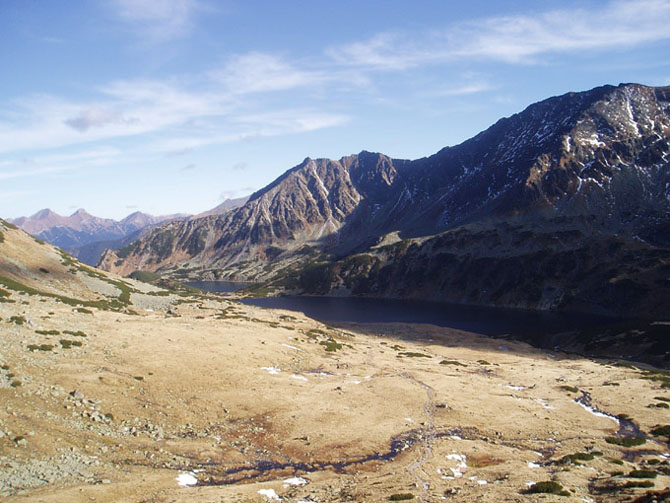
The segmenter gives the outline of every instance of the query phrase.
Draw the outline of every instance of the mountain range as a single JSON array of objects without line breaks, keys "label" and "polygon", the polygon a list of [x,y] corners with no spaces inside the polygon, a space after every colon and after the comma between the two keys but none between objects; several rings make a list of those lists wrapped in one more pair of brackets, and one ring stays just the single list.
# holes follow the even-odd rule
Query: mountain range
[{"label": "mountain range", "polygon": [[364,151],[338,160],[308,158],[254,195],[242,206],[224,214],[162,224],[122,249],[104,253],[100,266],[125,275],[140,269],[180,276],[264,280],[271,289],[307,293],[332,293],[413,298],[521,308],[573,310],[646,317],[670,314],[670,88],[623,84],[549,98],[497,123],[460,145],[445,148],[432,156],[410,161]]},{"label": "mountain range", "polygon": [[214,208],[198,215],[178,214],[154,216],[138,211],[131,214],[119,221],[111,219],[93,216],[83,209],[79,209],[69,216],[62,216],[49,209],[40,210],[31,216],[7,220],[36,237],[60,247],[87,264],[96,265],[105,249],[119,248],[138,239],[149,229],[159,224],[170,221],[178,221],[210,215],[222,214],[243,204],[247,198],[236,199],[228,199]]}]

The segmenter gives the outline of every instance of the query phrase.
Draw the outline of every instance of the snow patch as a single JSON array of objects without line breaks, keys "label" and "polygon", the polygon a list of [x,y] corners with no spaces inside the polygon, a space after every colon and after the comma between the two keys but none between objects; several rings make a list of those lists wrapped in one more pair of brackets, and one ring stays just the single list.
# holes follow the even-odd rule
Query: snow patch
[{"label": "snow patch", "polygon": [[307,480],[301,477],[293,477],[286,479],[282,482],[287,485],[294,486],[302,486],[307,484]]},{"label": "snow patch", "polygon": [[535,469],[540,468],[540,465],[536,463],[529,461],[527,463],[528,468]]},{"label": "snow patch", "polygon": [[308,378],[305,377],[300,375],[294,374],[292,374],[291,377],[292,378],[297,380],[308,381]]},{"label": "snow patch", "polygon": [[288,344],[283,343],[282,346],[298,351],[302,351],[303,350],[299,348]]},{"label": "snow patch", "polygon": [[274,489],[260,489],[259,491],[258,489],[258,494],[264,496],[270,500],[275,500],[280,501],[281,499],[277,494]]},{"label": "snow patch", "polygon": [[184,472],[179,474],[176,478],[177,484],[184,487],[196,485],[198,481],[193,472]]},{"label": "snow patch", "polygon": [[280,367],[272,366],[270,367],[261,367],[261,370],[263,370],[267,371],[270,375],[276,375],[280,373],[281,371]]}]

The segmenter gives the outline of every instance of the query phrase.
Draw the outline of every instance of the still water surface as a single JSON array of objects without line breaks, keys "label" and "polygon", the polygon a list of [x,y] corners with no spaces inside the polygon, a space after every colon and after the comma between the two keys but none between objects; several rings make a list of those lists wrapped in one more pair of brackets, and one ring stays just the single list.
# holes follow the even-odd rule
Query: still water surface
[{"label": "still water surface", "polygon": [[[497,336],[507,334],[515,338],[520,338],[541,346],[550,346],[558,342],[557,334],[576,331],[610,323],[613,319],[596,315],[555,313],[439,303],[430,301],[375,298],[287,296],[275,297],[243,299],[244,304],[268,308],[274,308],[301,312],[319,321],[332,323],[341,322],[376,323],[390,322],[423,323]],[[231,292],[246,286],[243,282],[193,282],[188,285],[211,291]]]}]

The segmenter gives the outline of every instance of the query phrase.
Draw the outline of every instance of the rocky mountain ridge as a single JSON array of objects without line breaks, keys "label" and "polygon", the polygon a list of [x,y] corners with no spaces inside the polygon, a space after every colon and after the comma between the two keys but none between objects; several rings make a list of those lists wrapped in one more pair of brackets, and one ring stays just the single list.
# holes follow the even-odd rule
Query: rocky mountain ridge
[{"label": "rocky mountain ridge", "polygon": [[[406,296],[520,307],[557,309],[580,307],[608,311],[627,303],[636,306],[631,313],[642,314],[647,296],[659,300],[653,312],[668,312],[667,275],[670,220],[670,88],[623,84],[549,98],[497,123],[469,140],[422,159],[407,161],[365,151],[339,160],[307,159],[249,198],[247,204],[225,215],[163,225],[117,253],[108,253],[100,263],[106,269],[127,274],[137,269],[274,280],[277,286],[324,293],[337,289],[368,295]],[[524,276],[527,261],[536,254],[550,265],[566,252],[581,275],[570,280],[539,268],[536,274]],[[373,270],[352,272],[344,264],[347,259],[362,253],[393,272],[385,286],[374,280]],[[462,244],[457,255],[450,252],[440,258],[440,271],[453,270],[459,279],[425,274],[440,244],[456,235]],[[315,287],[298,281],[305,266],[317,263],[333,270]],[[504,271],[507,279],[489,275],[487,289],[477,279],[483,261],[491,271]],[[611,303],[621,289],[611,286],[625,278],[635,285],[623,288],[632,298]],[[400,241],[400,247],[420,254],[389,254],[379,248]],[[590,265],[594,254],[607,249],[598,275]],[[352,275],[369,278],[364,288],[351,288]],[[410,287],[414,279],[431,276],[422,287]],[[493,243],[482,245],[482,234],[488,234]],[[527,296],[531,276],[535,294]],[[485,293],[502,289],[506,292],[493,296]],[[411,263],[399,268],[398,260],[407,260]],[[558,261],[567,268],[569,259]]]}]

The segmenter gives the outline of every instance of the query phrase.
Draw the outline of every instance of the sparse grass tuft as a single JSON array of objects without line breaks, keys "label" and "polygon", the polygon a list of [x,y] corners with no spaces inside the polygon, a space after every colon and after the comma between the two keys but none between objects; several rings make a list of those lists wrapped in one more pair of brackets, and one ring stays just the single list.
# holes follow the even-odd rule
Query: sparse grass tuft
[{"label": "sparse grass tuft", "polygon": [[37,334],[44,335],[60,335],[60,331],[56,330],[37,330],[35,331]]},{"label": "sparse grass tuft", "polygon": [[605,440],[608,444],[617,445],[628,448],[631,447],[642,445],[647,442],[644,437],[625,437],[621,438],[617,437],[606,437]]},{"label": "sparse grass tuft", "polygon": [[428,358],[432,358],[432,356],[417,352],[402,352],[398,353],[397,357],[410,357],[414,358],[415,357]]}]

